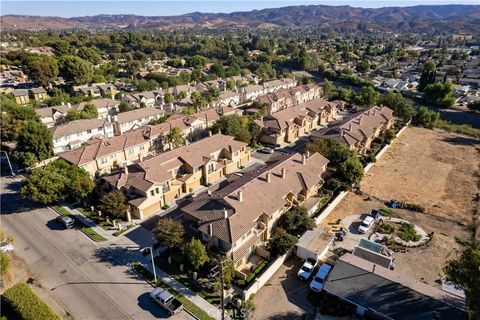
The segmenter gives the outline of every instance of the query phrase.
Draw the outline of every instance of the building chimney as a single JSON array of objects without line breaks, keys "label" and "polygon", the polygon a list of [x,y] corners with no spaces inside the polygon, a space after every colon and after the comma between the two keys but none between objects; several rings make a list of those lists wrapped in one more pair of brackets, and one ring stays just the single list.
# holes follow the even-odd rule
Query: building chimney
[{"label": "building chimney", "polygon": [[243,202],[243,191],[239,191],[238,194],[238,200],[239,202]]},{"label": "building chimney", "polygon": [[270,183],[271,181],[271,174],[272,173],[268,172],[266,174],[266,179],[267,183]]},{"label": "building chimney", "polygon": [[211,222],[208,226],[208,235],[211,236],[213,235],[213,226]]},{"label": "building chimney", "polygon": [[281,175],[282,179],[285,179],[286,177],[286,168],[282,168],[281,171]]},{"label": "building chimney", "polygon": [[212,131],[210,129],[208,132],[209,137],[213,136],[212,135]]},{"label": "building chimney", "polygon": [[228,219],[228,212],[226,208],[223,209],[224,215],[224,219]]},{"label": "building chimney", "polygon": [[372,274],[373,273],[374,274],[375,273],[376,265],[375,263],[373,266]]},{"label": "building chimney", "polygon": [[306,154],[302,154],[302,164],[305,165],[306,164],[306,160],[307,158]]},{"label": "building chimney", "polygon": [[210,197],[212,195],[212,191],[210,190],[208,190],[207,193]]},{"label": "building chimney", "polygon": [[129,171],[128,166],[125,166],[124,169],[124,173],[128,175]]}]

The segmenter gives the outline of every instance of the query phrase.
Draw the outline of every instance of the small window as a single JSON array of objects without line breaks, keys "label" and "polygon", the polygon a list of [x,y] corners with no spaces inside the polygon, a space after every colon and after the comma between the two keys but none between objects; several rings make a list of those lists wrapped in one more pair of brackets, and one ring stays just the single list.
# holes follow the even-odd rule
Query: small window
[{"label": "small window", "polygon": [[140,151],[143,151],[145,148],[144,144],[143,146],[142,144],[139,148]]},{"label": "small window", "polygon": [[154,190],[151,190],[150,192],[153,197],[155,193],[154,194]]},{"label": "small window", "polygon": [[102,131],[102,127],[98,127],[97,129],[98,131]]},{"label": "small window", "polygon": [[155,190],[156,194],[159,194],[159,188],[156,188]]},{"label": "small window", "polygon": [[134,153],[134,148],[130,148],[128,152],[130,155]]},{"label": "small window", "polygon": [[91,134],[92,132],[92,130],[87,130],[87,134]]},{"label": "small window", "polygon": [[108,163],[107,162],[107,157],[102,157],[100,160],[102,164]]}]

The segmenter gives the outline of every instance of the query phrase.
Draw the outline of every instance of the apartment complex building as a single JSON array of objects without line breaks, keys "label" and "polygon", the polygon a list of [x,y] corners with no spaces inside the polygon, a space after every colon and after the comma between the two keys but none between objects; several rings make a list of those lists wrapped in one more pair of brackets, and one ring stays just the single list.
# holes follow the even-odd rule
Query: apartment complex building
[{"label": "apartment complex building", "polygon": [[323,96],[323,88],[315,84],[307,84],[286,89],[282,89],[275,92],[264,95],[257,98],[258,102],[266,106],[268,115],[270,114],[302,104],[312,100],[322,98]]},{"label": "apartment complex building", "polygon": [[103,177],[105,190],[119,190],[125,193],[129,203],[132,216],[139,219],[143,219],[158,211],[163,207],[170,204],[177,198],[195,191],[202,185],[210,185],[223,178],[225,174],[231,173],[246,165],[250,160],[250,151],[246,143],[235,141],[233,137],[217,134],[186,146],[169,151],[139,163],[126,167],[121,171]]},{"label": "apartment complex building", "polygon": [[327,101],[322,99],[317,99],[304,103],[279,111],[263,117],[258,123],[262,129],[260,139],[261,143],[262,142],[274,145],[280,145],[283,143],[291,143],[308,134],[314,130],[322,127],[335,119],[337,111],[336,104]]},{"label": "apartment complex building", "polygon": [[387,107],[379,106],[374,106],[341,122],[333,125],[327,130],[323,132],[315,132],[311,135],[311,139],[318,139],[331,138],[336,140],[340,143],[348,146],[350,149],[355,150],[360,154],[365,155],[370,150],[373,140],[392,127],[395,121],[392,110]]},{"label": "apartment complex building", "polygon": [[323,182],[322,176],[329,161],[320,154],[316,153],[310,156],[298,154],[286,155],[284,159],[276,163],[273,167],[265,169],[252,175],[248,174],[224,188],[209,194],[198,196],[181,209],[190,223],[191,228],[197,231],[199,236],[206,244],[226,254],[235,262],[237,271],[241,270],[251,256],[258,255],[265,257],[264,245],[275,232],[277,224],[281,216],[293,207],[306,205],[316,194]]}]

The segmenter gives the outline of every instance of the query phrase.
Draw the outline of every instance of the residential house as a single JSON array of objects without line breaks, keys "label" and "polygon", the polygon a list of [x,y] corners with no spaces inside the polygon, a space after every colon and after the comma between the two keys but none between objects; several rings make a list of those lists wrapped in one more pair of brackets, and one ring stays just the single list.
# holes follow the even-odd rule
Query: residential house
[{"label": "residential house", "polygon": [[25,105],[30,103],[30,100],[29,95],[27,90],[23,89],[16,89],[12,91],[12,94],[14,98],[16,103],[20,105]]},{"label": "residential house", "polygon": [[241,103],[245,103],[252,100],[256,99],[258,97],[267,93],[265,89],[262,85],[255,84],[251,84],[241,88]]},{"label": "residential house", "polygon": [[114,131],[113,124],[105,120],[97,119],[89,119],[87,120],[76,120],[51,128],[53,139],[53,143],[54,153],[58,153],[74,149],[79,147],[93,137],[103,137],[108,138],[114,136]]},{"label": "residential house", "polygon": [[119,101],[107,98],[103,98],[101,99],[97,99],[86,102],[83,102],[73,106],[72,109],[78,111],[83,111],[86,105],[91,104],[95,105],[97,109],[98,113],[98,119],[108,119],[108,117],[117,114],[119,110],[118,110],[120,102]]},{"label": "residential house", "polygon": [[101,97],[101,92],[98,86],[97,85],[93,85],[91,86],[82,86],[74,87],[74,91],[78,94],[82,95],[85,97],[91,97],[96,98]]},{"label": "residential house", "polygon": [[180,129],[185,140],[192,142],[208,136],[208,131],[220,117],[235,114],[241,114],[241,111],[227,107],[222,107],[218,108],[211,108],[192,115],[186,115],[174,114],[165,122],[161,124],[146,127],[147,134],[155,140],[155,144],[158,150],[164,151],[172,148],[166,140],[166,138],[173,128],[177,128]]},{"label": "residential house", "polygon": [[170,204],[177,198],[197,190],[200,186],[214,183],[223,178],[225,174],[232,173],[248,163],[250,159],[250,152],[246,143],[235,141],[233,137],[217,134],[194,143],[161,154],[137,164],[126,167],[125,170],[102,178],[107,190],[119,190],[125,193],[133,216],[139,219],[143,219],[159,211],[163,207]]},{"label": "residential house", "polygon": [[261,121],[256,121],[262,129],[260,137],[260,141],[268,144],[279,145],[283,143],[291,143],[308,134],[313,130],[324,126],[335,119],[336,115],[336,104],[327,101],[322,99],[317,99],[304,103],[294,106],[263,117]]},{"label": "residential house", "polygon": [[365,155],[370,150],[372,142],[376,138],[382,133],[389,129],[393,126],[395,119],[393,115],[393,111],[387,107],[379,106],[375,106],[338,123],[330,125],[327,130],[320,132],[315,132],[310,136],[312,140],[330,138],[334,139],[343,144],[347,145],[350,149],[355,150],[361,155]]},{"label": "residential house", "polygon": [[328,160],[318,153],[311,156],[298,154],[285,155],[271,167],[247,173],[242,177],[223,188],[216,191],[198,196],[181,209],[191,229],[196,230],[198,236],[211,248],[224,253],[235,262],[237,275],[241,277],[246,276],[245,265],[251,257],[257,255],[268,259],[269,253],[265,250],[264,245],[275,232],[279,220],[282,215],[293,207],[304,205],[307,200],[315,196],[319,187],[323,183],[322,176],[326,169]]},{"label": "residential house", "polygon": [[98,174],[110,173],[112,169],[124,167],[139,162],[155,153],[153,149],[152,142],[144,133],[143,129],[133,130],[120,136],[116,136],[106,139],[92,139],[88,141],[82,146],[76,149],[58,154],[60,158],[85,170],[93,177]]},{"label": "residential house", "polygon": [[155,108],[142,108],[116,114],[110,117],[112,122],[114,123],[115,133],[117,135],[121,135],[128,131],[133,130],[140,127],[150,123],[151,121],[156,120],[165,115],[165,111]]},{"label": "residential house", "polygon": [[465,310],[465,300],[461,298],[416,280],[405,274],[390,270],[384,267],[351,254],[347,253],[338,260],[327,278],[324,287],[324,291],[354,305],[357,313],[370,319],[410,319],[420,320],[443,319],[447,320],[454,319],[467,319],[467,314]]},{"label": "residential house", "polygon": [[117,88],[112,84],[100,84],[97,86],[102,96],[108,98],[115,99],[115,96],[118,92]]},{"label": "residential house", "polygon": [[33,88],[29,89],[30,96],[33,100],[34,101],[41,102],[45,102],[48,98],[47,91],[42,87],[36,87],[38,88]]},{"label": "residential house", "polygon": [[216,107],[235,107],[239,105],[241,100],[241,94],[237,92],[233,91],[222,91],[219,96],[218,100],[213,103]]},{"label": "residential house", "polygon": [[312,100],[322,98],[323,96],[323,88],[315,84],[308,84],[286,89],[282,89],[275,92],[271,93],[258,97],[258,102],[266,106],[268,115],[269,114],[292,107]]},{"label": "residential house", "polygon": [[123,102],[128,104],[131,108],[136,109],[143,107],[151,108],[160,105],[164,103],[164,99],[165,91],[161,90],[145,91],[140,93],[132,94],[125,95],[122,99]]},{"label": "residential house", "polygon": [[35,111],[39,117],[42,123],[43,123],[49,128],[64,122],[66,116],[71,109],[70,105],[63,104],[63,105],[49,107],[43,108],[36,108]]}]

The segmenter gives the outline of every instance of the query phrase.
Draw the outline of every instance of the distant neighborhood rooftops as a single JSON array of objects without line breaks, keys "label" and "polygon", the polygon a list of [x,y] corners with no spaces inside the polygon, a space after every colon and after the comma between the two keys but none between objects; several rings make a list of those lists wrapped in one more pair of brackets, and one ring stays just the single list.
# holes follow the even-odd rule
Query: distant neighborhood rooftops
[{"label": "distant neighborhood rooftops", "polygon": [[116,116],[116,121],[121,124],[136,120],[150,117],[160,115],[164,115],[165,111],[152,107],[148,107],[150,108],[142,108],[129,111],[120,113]]}]

